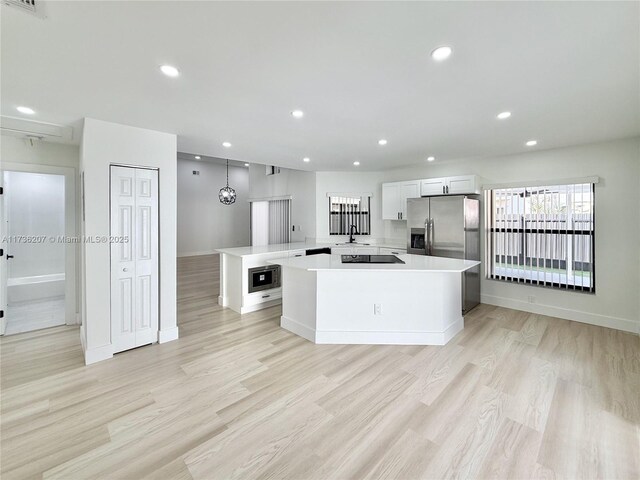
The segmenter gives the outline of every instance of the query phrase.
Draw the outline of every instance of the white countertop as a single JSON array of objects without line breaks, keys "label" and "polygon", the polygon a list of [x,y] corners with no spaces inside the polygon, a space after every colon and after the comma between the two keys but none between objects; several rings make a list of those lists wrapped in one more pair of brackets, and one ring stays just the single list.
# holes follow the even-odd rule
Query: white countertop
[{"label": "white countertop", "polygon": [[442,273],[449,272],[462,272],[480,264],[480,261],[465,260],[439,257],[416,255],[397,255],[397,257],[404,261],[404,264],[365,264],[341,263],[341,255],[325,255],[319,255],[276,259],[266,262],[272,264],[276,264],[286,267],[297,268],[312,271],[326,271],[330,270],[351,271],[367,271],[438,272]]},{"label": "white countertop", "polygon": [[386,244],[374,243],[367,244],[363,243],[344,244],[340,243],[325,243],[295,242],[293,243],[278,244],[259,246],[253,246],[237,247],[216,249],[215,251],[219,253],[242,257],[247,256],[271,253],[287,252],[297,250],[302,250],[318,248],[347,246],[360,247],[365,247],[369,246],[373,247],[396,248],[405,249],[407,246],[402,246]]},{"label": "white countertop", "polygon": [[253,246],[237,247],[217,249],[214,251],[221,253],[237,256],[243,256],[256,255],[268,253],[272,253],[285,252],[297,250],[304,250],[314,248],[330,247],[332,244],[321,244],[301,242],[293,242],[295,243],[276,244],[260,246]]}]

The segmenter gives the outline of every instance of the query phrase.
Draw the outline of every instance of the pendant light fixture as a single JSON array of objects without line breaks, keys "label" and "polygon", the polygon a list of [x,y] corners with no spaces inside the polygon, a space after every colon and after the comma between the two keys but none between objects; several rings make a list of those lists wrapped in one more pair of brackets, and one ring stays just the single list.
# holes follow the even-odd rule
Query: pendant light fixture
[{"label": "pendant light fixture", "polygon": [[226,187],[221,188],[219,192],[219,199],[222,204],[226,205],[230,205],[236,202],[236,192],[233,188],[229,187],[228,173],[229,164],[229,160],[227,159],[226,171],[227,177]]}]

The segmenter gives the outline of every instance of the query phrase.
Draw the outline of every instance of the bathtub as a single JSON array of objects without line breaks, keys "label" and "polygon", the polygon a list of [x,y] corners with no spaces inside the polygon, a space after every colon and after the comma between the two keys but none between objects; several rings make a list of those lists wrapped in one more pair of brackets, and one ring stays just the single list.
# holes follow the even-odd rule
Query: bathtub
[{"label": "bathtub", "polygon": [[43,275],[24,277],[10,278],[7,280],[8,302],[13,303],[54,298],[65,296],[65,273]]}]

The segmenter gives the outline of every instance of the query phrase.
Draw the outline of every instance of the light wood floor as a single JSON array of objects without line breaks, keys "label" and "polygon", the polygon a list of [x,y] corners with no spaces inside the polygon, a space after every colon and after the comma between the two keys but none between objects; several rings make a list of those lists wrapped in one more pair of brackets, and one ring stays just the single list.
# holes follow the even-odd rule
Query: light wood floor
[{"label": "light wood floor", "polygon": [[490,306],[480,306],[465,318],[465,330],[445,347],[383,346],[317,346],[279,328],[279,307],[241,316],[217,305],[217,257],[195,257],[179,260],[179,340],[119,354],[114,359],[84,367],[77,328],[61,327],[2,338],[1,479],[45,478],[162,479],[268,479],[480,478],[635,479],[639,478],[640,362],[639,338],[623,332]]}]

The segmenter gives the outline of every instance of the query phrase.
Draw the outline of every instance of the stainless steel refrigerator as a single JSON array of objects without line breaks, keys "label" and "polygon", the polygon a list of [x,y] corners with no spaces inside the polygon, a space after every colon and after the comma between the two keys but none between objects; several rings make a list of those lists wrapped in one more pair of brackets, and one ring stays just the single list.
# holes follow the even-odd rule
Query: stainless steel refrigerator
[{"label": "stainless steel refrigerator", "polygon": [[[478,196],[444,196],[407,199],[407,232],[408,238],[407,253],[412,254],[437,256],[461,259],[480,260],[479,201]],[[462,311],[464,315],[480,303],[480,265],[462,273]]]}]

